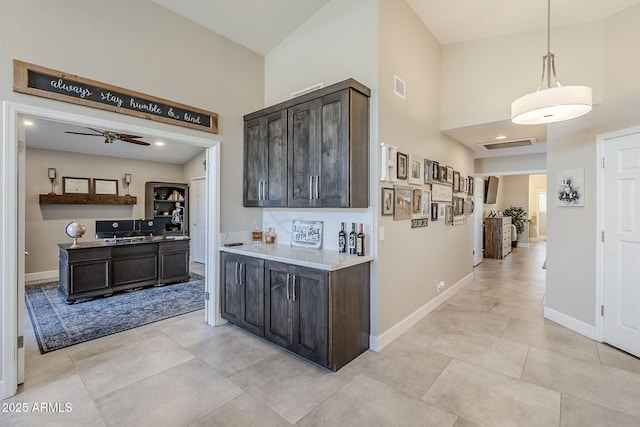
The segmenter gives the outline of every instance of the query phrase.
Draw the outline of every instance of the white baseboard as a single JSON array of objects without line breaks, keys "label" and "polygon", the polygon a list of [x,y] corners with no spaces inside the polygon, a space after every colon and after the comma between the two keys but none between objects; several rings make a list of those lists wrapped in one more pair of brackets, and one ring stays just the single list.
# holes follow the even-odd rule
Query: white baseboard
[{"label": "white baseboard", "polygon": [[370,336],[370,349],[377,352],[381,350],[407,331],[423,318],[430,313],[465,286],[469,282],[473,279],[473,273],[470,273],[448,289],[444,291],[436,297],[402,320],[379,336]]},{"label": "white baseboard", "polygon": [[49,271],[45,271],[30,273],[25,274],[25,282],[29,283],[30,282],[40,281],[45,280],[51,280],[49,279],[57,280],[59,277],[59,270],[51,270]]},{"label": "white baseboard", "polygon": [[557,311],[556,311],[546,306],[544,308],[544,317],[567,328],[596,341],[596,327]]}]

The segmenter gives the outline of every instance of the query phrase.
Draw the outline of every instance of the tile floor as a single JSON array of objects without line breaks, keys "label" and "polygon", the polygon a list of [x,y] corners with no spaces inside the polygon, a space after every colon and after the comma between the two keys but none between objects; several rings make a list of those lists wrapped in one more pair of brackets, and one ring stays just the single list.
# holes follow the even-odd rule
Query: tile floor
[{"label": "tile floor", "polygon": [[[640,426],[640,360],[586,338],[543,318],[542,309],[545,290],[544,243],[518,248],[503,261],[485,260],[475,271],[475,280],[380,353],[367,352],[337,373],[326,371],[230,325],[210,329],[205,325],[200,311],[40,356],[32,331],[27,332],[26,382],[17,396],[1,403],[28,403],[29,413],[0,413],[1,426],[284,426],[291,425],[318,426]],[[54,404],[37,413],[32,406],[43,402]]]}]

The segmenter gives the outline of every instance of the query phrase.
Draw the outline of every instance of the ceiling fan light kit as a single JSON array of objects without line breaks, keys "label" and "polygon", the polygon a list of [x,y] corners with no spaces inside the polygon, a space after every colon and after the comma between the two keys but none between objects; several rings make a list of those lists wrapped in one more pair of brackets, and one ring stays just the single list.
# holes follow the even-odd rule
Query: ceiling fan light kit
[{"label": "ceiling fan light kit", "polygon": [[550,52],[550,0],[548,0],[547,44],[548,52],[543,58],[543,67],[541,84],[535,92],[523,96],[515,100],[511,106],[511,119],[514,124],[545,124],[567,120],[582,116],[592,110],[592,89],[586,86],[562,86],[556,77],[555,62],[554,54]]}]

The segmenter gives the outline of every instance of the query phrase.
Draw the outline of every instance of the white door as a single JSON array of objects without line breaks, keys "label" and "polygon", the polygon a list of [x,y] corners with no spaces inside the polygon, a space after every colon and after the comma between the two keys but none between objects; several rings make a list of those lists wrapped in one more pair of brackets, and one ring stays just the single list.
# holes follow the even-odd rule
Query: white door
[{"label": "white door", "polygon": [[474,178],[474,248],[473,265],[475,266],[481,263],[483,259],[483,215],[483,201],[485,180],[482,178]]},{"label": "white door", "polygon": [[604,341],[625,351],[640,357],[640,170],[640,133],[607,140],[604,147],[605,164],[604,177],[604,307],[603,332]]},{"label": "white door", "polygon": [[191,182],[190,207],[191,211],[191,231],[190,235],[193,243],[192,250],[192,261],[205,264],[206,247],[206,178],[194,178]]}]

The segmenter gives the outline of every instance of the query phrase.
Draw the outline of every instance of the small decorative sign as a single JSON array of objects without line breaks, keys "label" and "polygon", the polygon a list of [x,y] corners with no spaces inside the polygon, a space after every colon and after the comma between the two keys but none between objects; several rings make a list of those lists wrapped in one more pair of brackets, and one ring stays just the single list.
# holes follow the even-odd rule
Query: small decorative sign
[{"label": "small decorative sign", "polygon": [[323,221],[314,221],[294,220],[292,228],[292,246],[313,248],[320,249],[322,244],[323,225]]},{"label": "small decorative sign", "polygon": [[458,225],[462,225],[466,223],[466,215],[455,215],[453,218],[453,224],[451,224],[455,226]]},{"label": "small decorative sign", "polygon": [[411,226],[412,230],[414,228],[428,227],[428,218],[421,218],[417,219],[412,219],[411,222]]},{"label": "small decorative sign", "polygon": [[218,130],[218,115],[215,113],[122,88],[20,61],[14,59],[14,91],[85,106],[138,117],[217,134]]}]

